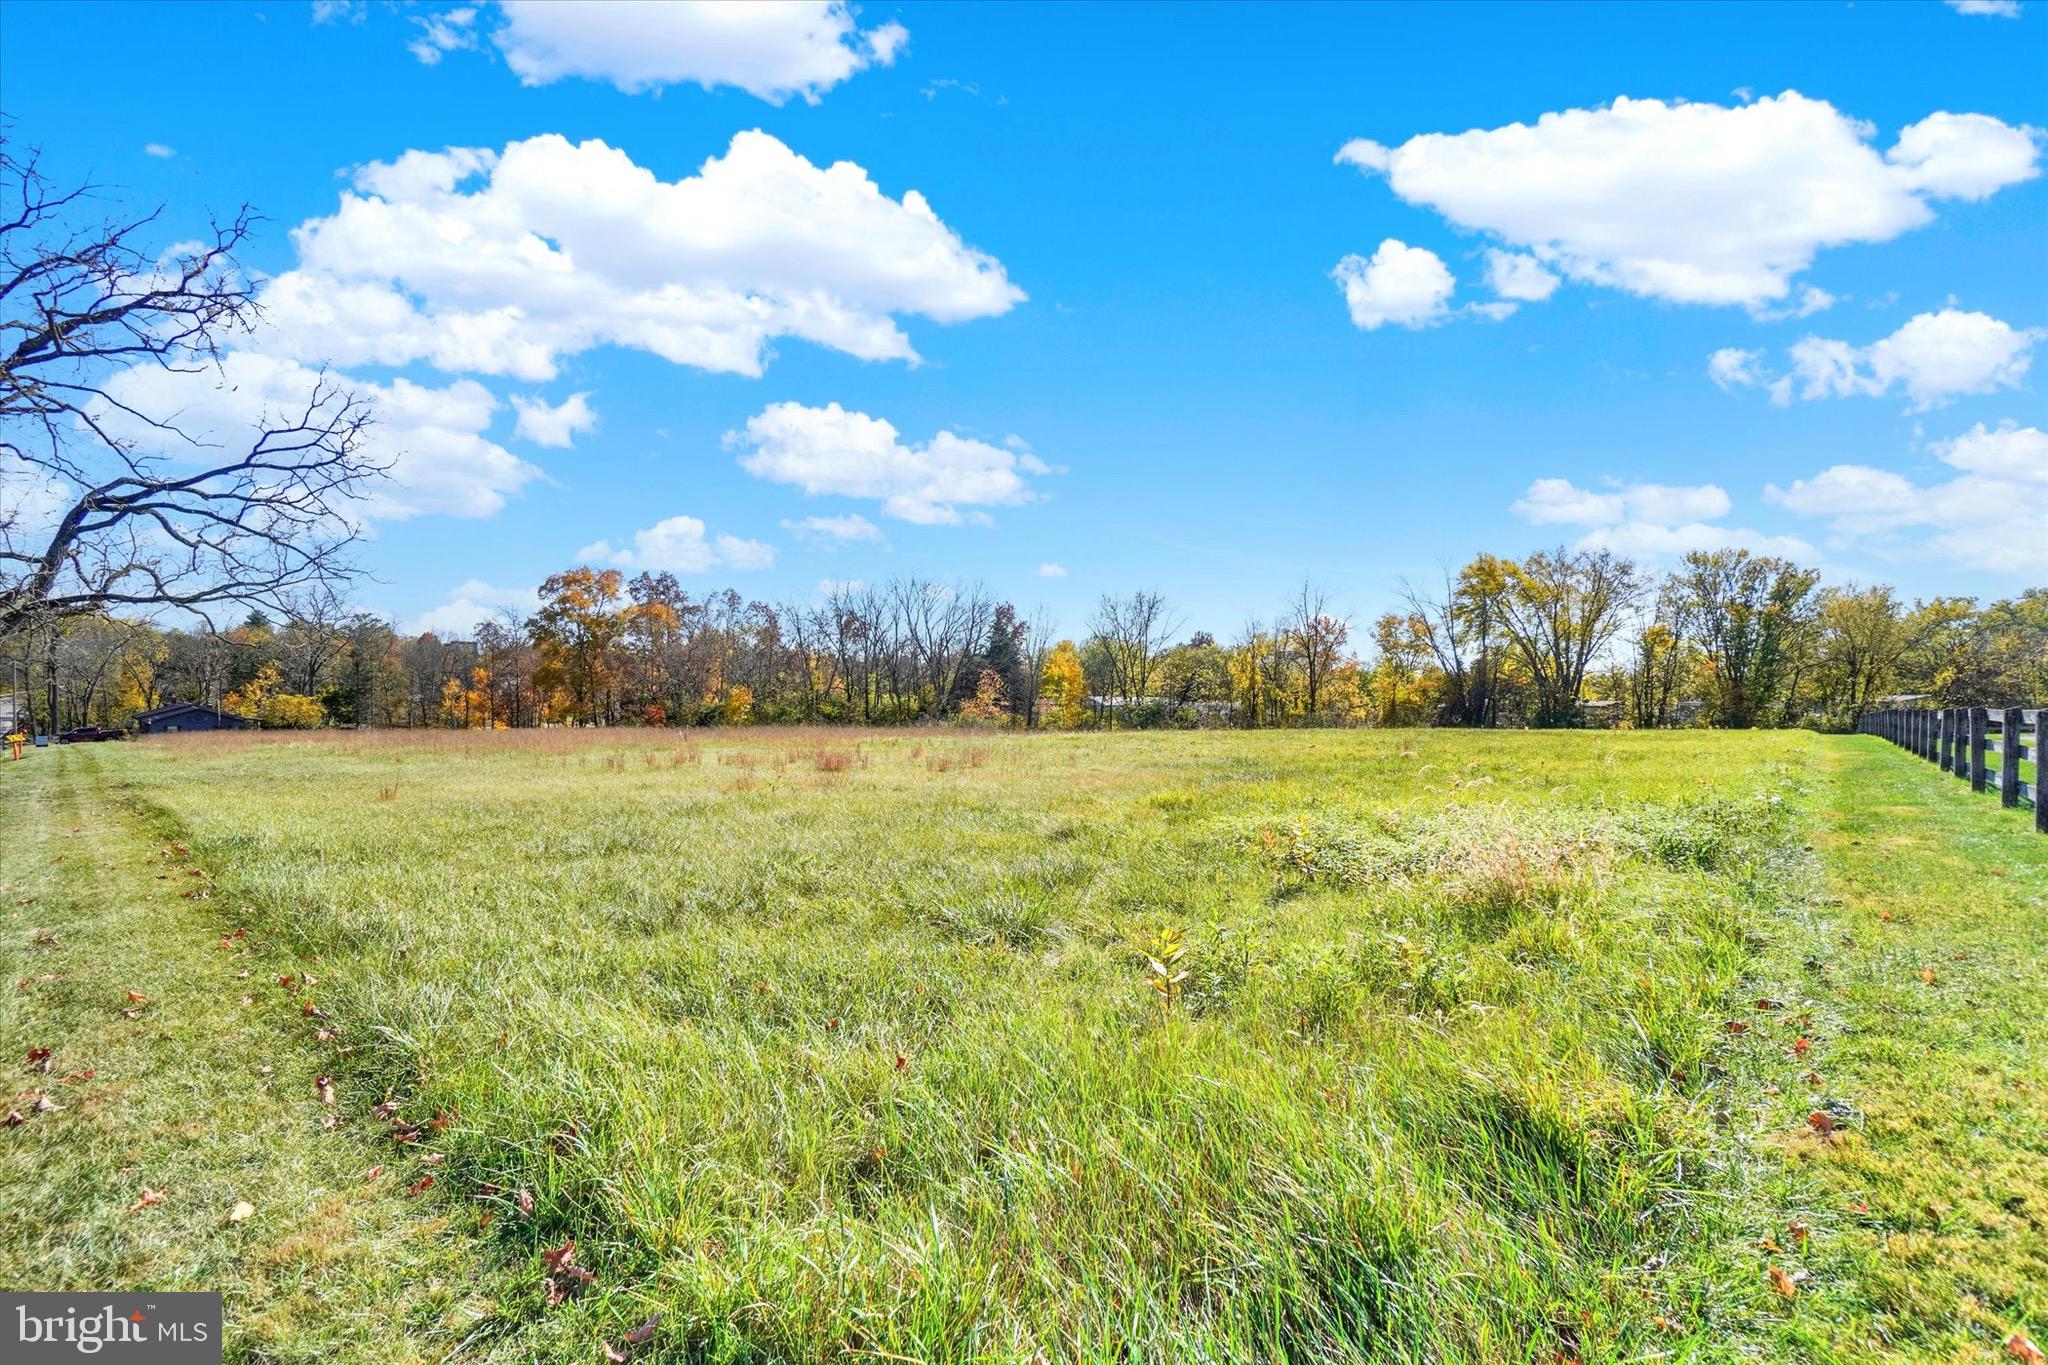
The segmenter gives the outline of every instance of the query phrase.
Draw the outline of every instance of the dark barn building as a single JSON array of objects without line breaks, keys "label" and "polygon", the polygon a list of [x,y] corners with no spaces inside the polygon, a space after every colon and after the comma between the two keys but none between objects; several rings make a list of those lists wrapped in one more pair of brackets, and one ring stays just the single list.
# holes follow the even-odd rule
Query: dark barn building
[{"label": "dark barn building", "polygon": [[248,728],[251,722],[240,716],[196,703],[183,702],[160,707],[138,713],[134,718],[138,733],[143,734],[223,730]]}]

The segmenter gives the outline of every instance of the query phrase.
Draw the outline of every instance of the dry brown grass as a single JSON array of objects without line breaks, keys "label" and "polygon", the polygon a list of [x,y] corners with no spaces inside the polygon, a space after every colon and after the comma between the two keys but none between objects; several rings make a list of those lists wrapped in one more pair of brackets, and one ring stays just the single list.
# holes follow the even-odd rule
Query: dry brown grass
[{"label": "dry brown grass", "polygon": [[857,766],[864,769],[869,766],[869,758],[864,750],[838,748],[819,746],[812,754],[812,765],[817,771],[836,774],[845,772]]}]

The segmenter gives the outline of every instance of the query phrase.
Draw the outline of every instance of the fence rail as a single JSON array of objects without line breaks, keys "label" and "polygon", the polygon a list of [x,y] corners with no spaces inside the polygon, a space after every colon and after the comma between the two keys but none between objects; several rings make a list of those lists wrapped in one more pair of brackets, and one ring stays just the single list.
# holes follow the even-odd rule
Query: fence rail
[{"label": "fence rail", "polygon": [[[1961,707],[1885,710],[1866,713],[1858,725],[1858,732],[1885,738],[1967,782],[1975,792],[1996,791],[2003,806],[2031,806],[2036,830],[2048,834],[2048,806],[2042,802],[2042,709]],[[2035,775],[2031,781],[2021,778],[2021,762],[2032,762]]]}]

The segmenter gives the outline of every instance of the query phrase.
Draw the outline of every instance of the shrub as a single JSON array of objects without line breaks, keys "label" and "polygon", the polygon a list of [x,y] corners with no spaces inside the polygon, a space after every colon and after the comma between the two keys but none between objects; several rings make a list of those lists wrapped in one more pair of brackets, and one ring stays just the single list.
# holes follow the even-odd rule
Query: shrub
[{"label": "shrub", "polygon": [[277,693],[269,696],[263,700],[257,713],[260,726],[271,729],[312,729],[320,726],[325,722],[326,711],[315,698],[299,694]]}]

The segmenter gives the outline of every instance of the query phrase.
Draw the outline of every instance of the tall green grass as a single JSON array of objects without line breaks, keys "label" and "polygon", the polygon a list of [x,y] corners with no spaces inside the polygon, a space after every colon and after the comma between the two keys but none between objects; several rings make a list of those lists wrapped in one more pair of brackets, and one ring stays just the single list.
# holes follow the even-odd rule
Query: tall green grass
[{"label": "tall green grass", "polygon": [[[1744,972],[1758,915],[1804,893],[1807,868],[1795,823],[1811,736],[1336,734],[816,738],[774,733],[682,741],[576,735],[190,740],[69,754],[156,808],[218,878],[219,902],[281,944],[265,999],[323,1032],[350,1127],[389,1133],[394,1165],[436,1156],[434,1190],[530,1276],[493,1329],[566,1352],[660,1311],[653,1350],[702,1361],[826,1360],[850,1352],[922,1360],[1537,1360],[1733,1354],[1751,1309],[1711,1289],[1729,1229],[1720,999]],[[596,1280],[557,1306],[544,1305],[540,1252],[569,1240]],[[1185,934],[1187,979],[1166,999],[1149,985],[1148,947],[1167,928]]]}]

